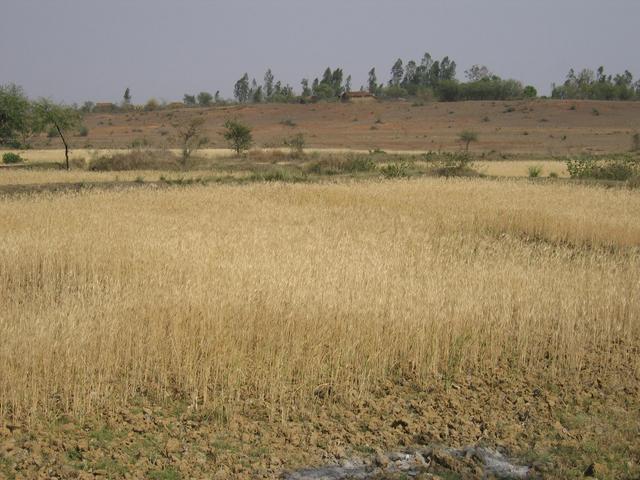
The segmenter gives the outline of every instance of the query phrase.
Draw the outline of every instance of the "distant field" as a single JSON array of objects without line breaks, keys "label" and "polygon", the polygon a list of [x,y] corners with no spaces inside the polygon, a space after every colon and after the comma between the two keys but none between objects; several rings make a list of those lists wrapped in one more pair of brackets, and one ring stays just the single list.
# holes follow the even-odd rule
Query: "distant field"
[{"label": "distant field", "polygon": [[[204,116],[206,133],[213,148],[226,147],[219,132],[226,118],[237,118],[253,126],[256,147],[278,147],[286,137],[296,133],[304,133],[309,146],[314,148],[381,149],[422,151],[460,148],[456,135],[464,129],[478,131],[480,141],[471,150],[482,152],[531,153],[549,156],[573,154],[586,151],[598,153],[627,151],[631,144],[630,135],[640,128],[640,102],[572,101],[536,100],[532,101],[515,101],[435,103],[385,102],[362,104],[321,103],[308,105],[290,104],[273,104],[166,110],[161,111],[86,115],[85,122],[89,132],[87,137],[72,137],[71,142],[74,148],[124,148],[136,143],[155,147],[175,145],[173,124],[179,124],[194,116]],[[37,148],[60,148],[59,139],[42,136],[34,143]]]},{"label": "distant field", "polygon": [[[130,181],[141,179],[148,181],[158,181],[161,177],[178,178],[190,178],[229,175],[239,176],[246,175],[257,167],[267,166],[276,168],[280,165],[301,165],[311,162],[314,157],[274,164],[264,159],[257,162],[253,160],[233,159],[231,151],[224,149],[206,149],[198,152],[198,156],[202,157],[208,161],[187,171],[139,170],[104,172],[96,172],[75,168],[69,172],[61,169],[39,168],[22,168],[0,167],[0,185],[16,185],[58,183]],[[474,168],[482,174],[501,177],[526,177],[530,166],[538,166],[542,168],[541,176],[547,176],[553,171],[560,177],[569,176],[563,161],[528,159],[526,155],[519,160],[496,160],[488,161],[478,160],[474,162]],[[48,164],[64,162],[64,152],[59,150],[28,150],[20,152],[27,161],[27,165],[37,163]],[[71,159],[90,159],[95,156],[108,155],[128,151],[119,149],[105,150],[87,150],[79,149],[72,152]],[[322,155],[348,153],[345,149],[317,149],[312,151]],[[405,152],[398,152],[413,155],[419,160],[419,152]],[[233,165],[233,169],[224,169],[229,164]],[[173,152],[179,154],[178,150]]]}]

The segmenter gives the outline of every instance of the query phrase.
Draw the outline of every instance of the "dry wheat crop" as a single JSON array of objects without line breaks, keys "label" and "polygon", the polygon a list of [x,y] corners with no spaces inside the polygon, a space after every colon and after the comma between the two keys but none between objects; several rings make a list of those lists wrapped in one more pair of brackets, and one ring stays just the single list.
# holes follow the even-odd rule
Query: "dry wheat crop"
[{"label": "dry wheat crop", "polygon": [[459,372],[490,372],[501,364],[569,379],[586,364],[639,366],[636,348],[640,324],[640,194],[632,191],[579,186],[502,181],[421,179],[405,181],[307,185],[267,184],[45,195],[0,198],[0,416],[22,418],[35,414],[80,413],[127,403],[141,396],[153,399],[183,397],[194,405],[227,406],[256,401],[276,412],[298,407],[326,396],[342,402],[364,397],[378,384],[402,376],[425,384]]}]

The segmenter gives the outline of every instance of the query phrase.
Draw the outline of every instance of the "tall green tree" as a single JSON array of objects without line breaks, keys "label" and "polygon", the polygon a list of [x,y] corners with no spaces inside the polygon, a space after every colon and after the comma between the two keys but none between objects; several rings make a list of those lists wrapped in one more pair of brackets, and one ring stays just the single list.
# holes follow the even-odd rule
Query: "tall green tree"
[{"label": "tall green tree", "polygon": [[401,83],[403,87],[407,87],[416,83],[417,75],[417,65],[415,61],[411,60],[407,62],[404,73],[404,77]]},{"label": "tall green tree", "polygon": [[263,87],[259,84],[253,92],[252,97],[252,101],[255,103],[262,103],[262,102],[264,98],[263,91]]},{"label": "tall green tree", "polygon": [[236,83],[234,87],[234,96],[239,103],[245,103],[249,100],[250,96],[250,92],[249,77],[246,72]]},{"label": "tall green tree", "polygon": [[403,61],[399,57],[394,64],[391,69],[391,78],[389,84],[393,86],[399,86],[403,78],[404,74]]},{"label": "tall green tree", "polygon": [[125,90],[123,97],[123,106],[126,107],[130,107],[131,105],[132,96],[131,95],[130,89],[128,86]]},{"label": "tall green tree", "polygon": [[274,92],[274,76],[270,68],[266,71],[266,72],[264,76],[264,95],[265,93],[267,99],[271,98]]},{"label": "tall green tree", "polygon": [[27,144],[30,137],[35,133],[33,127],[33,111],[29,100],[20,86],[13,84],[0,85],[0,145],[6,145],[14,148],[18,148]]},{"label": "tall green tree", "polygon": [[302,91],[301,93],[302,97],[307,97],[311,96],[311,90],[309,87],[309,80],[305,78],[304,77],[301,81]]},{"label": "tall green tree", "polygon": [[369,93],[375,94],[377,91],[378,87],[377,78],[375,68],[374,66],[368,73],[368,89]]},{"label": "tall green tree", "polygon": [[348,75],[345,81],[344,87],[344,91],[347,92],[351,91],[352,87],[352,79],[351,75]]}]

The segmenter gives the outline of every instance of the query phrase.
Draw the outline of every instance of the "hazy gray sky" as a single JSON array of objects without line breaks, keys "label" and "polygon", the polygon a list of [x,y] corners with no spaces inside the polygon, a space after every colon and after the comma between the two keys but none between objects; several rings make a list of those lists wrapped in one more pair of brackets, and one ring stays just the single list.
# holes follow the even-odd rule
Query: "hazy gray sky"
[{"label": "hazy gray sky", "polygon": [[628,69],[638,78],[640,74],[640,55],[637,48],[640,35],[640,0],[391,0],[385,1],[343,0],[0,0],[0,84],[14,82],[23,86],[31,97],[48,96],[65,102],[98,101],[120,101],[125,87],[130,86],[135,103],[142,103],[150,97],[179,101],[185,92],[220,91],[225,96],[231,96],[234,82],[246,71],[261,81],[265,70],[270,66],[277,78],[299,90],[300,78],[320,76],[327,66],[340,67],[353,76],[354,89],[365,83],[368,70],[375,65],[380,79],[387,79],[390,67],[396,58],[419,60],[426,50],[438,58],[448,55],[458,63],[458,79],[474,63],[484,64],[497,74],[535,85],[542,94],[549,92],[551,82],[561,82],[569,68],[596,67],[602,64],[610,74]]}]

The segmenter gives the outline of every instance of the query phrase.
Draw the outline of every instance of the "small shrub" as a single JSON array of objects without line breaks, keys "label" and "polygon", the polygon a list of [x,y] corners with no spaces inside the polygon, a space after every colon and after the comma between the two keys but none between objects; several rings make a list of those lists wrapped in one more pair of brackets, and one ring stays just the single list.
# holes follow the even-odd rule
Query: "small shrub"
[{"label": "small shrub", "polygon": [[377,167],[375,162],[370,155],[350,155],[344,158],[334,157],[326,158],[315,162],[309,165],[308,172],[321,175],[334,175],[344,173],[351,173],[375,171]]},{"label": "small shrub", "polygon": [[632,142],[631,151],[634,152],[640,151],[640,133],[637,132],[632,135]]},{"label": "small shrub", "polygon": [[138,138],[131,141],[130,148],[135,149],[137,149],[149,146],[149,141],[145,138],[141,139]]},{"label": "small shrub", "polygon": [[141,150],[133,150],[129,152],[103,156],[95,158],[88,162],[87,169],[94,171],[117,171],[140,170],[179,170],[178,158],[170,152],[166,151],[159,151],[151,150],[147,151]]},{"label": "small shrub", "polygon": [[553,171],[549,173],[549,178],[554,178],[554,179],[559,177],[558,173],[554,171]]},{"label": "small shrub", "polygon": [[572,178],[585,178],[624,181],[629,179],[640,173],[640,160],[628,154],[605,158],[600,158],[586,155],[574,158],[568,159],[566,163],[568,172]]},{"label": "small shrub", "polygon": [[409,163],[402,161],[388,164],[382,167],[380,171],[385,178],[399,178],[408,176]]},{"label": "small shrub", "polygon": [[490,118],[487,116],[486,116],[482,118],[482,122],[486,123],[490,121]]},{"label": "small shrub", "polygon": [[47,137],[50,138],[54,138],[58,136],[58,132],[56,128],[55,127],[51,127],[47,132]]},{"label": "small shrub", "polygon": [[297,127],[297,123],[294,120],[290,119],[285,119],[279,122],[282,125],[293,128]]},{"label": "small shrub", "polygon": [[146,111],[153,111],[157,110],[160,106],[159,102],[154,98],[150,98],[147,102],[144,107],[145,112]]},{"label": "small shrub", "polygon": [[79,130],[78,134],[79,136],[84,137],[88,136],[89,131],[87,127],[83,125],[82,125]]},{"label": "small shrub", "polygon": [[22,163],[24,160],[20,155],[15,153],[9,152],[3,154],[2,159],[4,164],[13,164]]},{"label": "small shrub", "polygon": [[70,166],[75,169],[83,169],[87,168],[88,164],[85,158],[83,157],[72,157],[70,160]]},{"label": "small shrub", "polygon": [[599,116],[600,114],[599,110],[595,108],[592,109],[592,114],[595,116]]},{"label": "small shrub", "polygon": [[461,152],[428,152],[424,157],[425,161],[430,164],[430,172],[438,176],[450,177],[451,176],[470,176],[477,175],[477,172],[472,168],[473,164],[473,160],[471,156],[467,151]]},{"label": "small shrub", "polygon": [[269,171],[262,173],[255,173],[248,177],[249,181],[277,182],[285,182],[294,183],[306,181],[306,177],[303,175],[291,172],[292,171],[281,169]]},{"label": "small shrub", "polygon": [[541,167],[537,165],[533,165],[528,167],[528,174],[529,178],[539,178],[542,173],[542,167]]},{"label": "small shrub", "polygon": [[290,152],[292,157],[298,158],[304,156],[304,148],[306,143],[305,139],[304,134],[300,133],[289,138],[284,141],[284,145],[290,148]]},{"label": "small shrub", "polygon": [[571,105],[569,108],[569,110],[574,111],[577,109],[576,105]]}]

